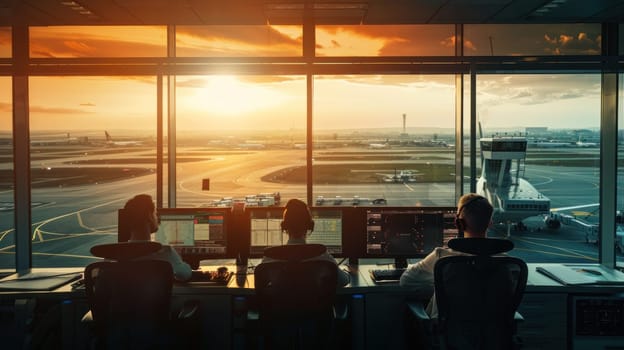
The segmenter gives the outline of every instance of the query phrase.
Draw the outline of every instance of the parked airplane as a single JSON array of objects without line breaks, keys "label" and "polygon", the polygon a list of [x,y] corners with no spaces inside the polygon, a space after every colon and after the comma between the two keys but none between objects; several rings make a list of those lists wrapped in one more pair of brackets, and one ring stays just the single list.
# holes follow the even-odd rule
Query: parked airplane
[{"label": "parked airplane", "polygon": [[600,146],[597,143],[593,142],[586,142],[582,141],[581,137],[579,137],[579,140],[574,144],[578,147],[585,148],[596,147]]},{"label": "parked airplane", "polygon": [[409,182],[416,182],[416,178],[419,176],[423,176],[423,174],[418,174],[411,170],[402,170],[398,171],[395,169],[393,174],[377,173],[377,175],[382,176],[382,180],[385,182],[406,183]]},{"label": "parked airplane", "polygon": [[264,149],[265,147],[265,145],[264,144],[254,143],[240,143],[242,144],[238,144],[239,149],[240,148],[247,149]]},{"label": "parked airplane", "polygon": [[143,141],[133,140],[129,140],[117,141],[113,140],[108,131],[105,131],[106,143],[107,146],[139,146],[143,144]]},{"label": "parked airplane", "polygon": [[370,143],[369,146],[370,149],[381,149],[390,148],[390,145],[387,143],[382,143],[384,144],[378,143]]},{"label": "parked airplane", "polygon": [[537,148],[559,148],[570,147],[574,146],[574,144],[570,142],[564,142],[552,140],[529,140],[528,144],[528,147]]}]

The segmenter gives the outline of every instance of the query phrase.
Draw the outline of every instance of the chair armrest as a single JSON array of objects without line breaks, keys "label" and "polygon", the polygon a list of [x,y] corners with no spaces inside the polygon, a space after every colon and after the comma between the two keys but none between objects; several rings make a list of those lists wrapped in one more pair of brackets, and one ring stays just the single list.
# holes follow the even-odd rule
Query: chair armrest
[{"label": "chair armrest", "polygon": [[184,304],[181,309],[178,313],[177,315],[177,319],[188,319],[194,317],[198,312],[199,308],[199,304],[200,304],[198,300],[187,300]]},{"label": "chair armrest", "polygon": [[339,320],[344,320],[348,319],[349,315],[349,306],[343,303],[338,303],[334,305],[333,309],[334,315],[334,319]]},{"label": "chair armrest", "polygon": [[423,302],[413,301],[407,302],[407,304],[408,310],[412,316],[421,321],[430,321],[431,319],[425,310],[425,306],[424,306]]},{"label": "chair armrest", "polygon": [[248,310],[247,313],[247,320],[250,321],[258,321],[259,319],[259,314],[257,310]]},{"label": "chair armrest", "polygon": [[89,310],[83,316],[81,320],[81,323],[92,323],[93,321],[93,317],[92,312],[93,311]]}]

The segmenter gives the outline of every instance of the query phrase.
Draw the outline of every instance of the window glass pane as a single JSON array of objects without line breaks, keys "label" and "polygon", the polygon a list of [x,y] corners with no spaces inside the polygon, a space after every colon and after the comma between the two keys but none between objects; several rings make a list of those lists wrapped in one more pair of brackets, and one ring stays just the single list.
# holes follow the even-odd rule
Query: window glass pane
[{"label": "window glass pane", "polygon": [[[246,202],[246,206],[269,206],[277,203],[280,198],[282,205],[290,198],[306,199],[306,156],[305,147],[306,105],[305,76],[247,76],[212,75],[181,77],[177,78],[177,189],[177,207],[213,206],[229,206],[236,201]],[[202,190],[203,179],[209,179],[209,190]],[[261,199],[272,195],[274,199]]]},{"label": "window glass pane", "polygon": [[506,56],[529,55],[601,55],[601,24],[558,24],[538,25],[508,24],[502,25],[489,24],[485,25],[464,25],[464,56]]},{"label": "window glass pane", "polygon": [[313,180],[316,205],[373,205],[377,203],[395,206],[437,206],[454,205],[454,132],[455,118],[454,101],[455,95],[454,76],[374,75],[356,76],[316,76],[314,83],[314,125]]},{"label": "window glass pane", "polygon": [[621,56],[623,52],[624,54],[624,26],[623,24],[619,24],[618,45],[619,53]]},{"label": "window glass pane", "polygon": [[483,133],[480,144],[480,180],[477,185],[477,192],[486,195],[495,206],[494,225],[490,235],[505,237],[509,228],[515,248],[511,255],[517,255],[529,262],[598,262],[598,246],[594,244],[599,220],[600,107],[601,103],[600,75],[563,75],[481,75],[477,77],[477,115]]},{"label": "window glass pane", "polygon": [[[617,176],[616,199],[616,235],[615,239],[616,245],[616,258],[620,266],[624,261],[624,107],[622,103],[618,103],[618,116],[617,159]],[[624,91],[621,86],[621,85],[624,80],[624,75],[620,75],[619,80],[619,101],[624,101]]]},{"label": "window glass pane", "polygon": [[455,38],[453,25],[352,25],[340,26],[318,25],[316,29],[316,56],[450,56],[454,55]]},{"label": "window glass pane", "polygon": [[14,217],[15,213],[14,208],[13,153],[12,118],[12,97],[11,78],[7,77],[0,77],[0,112],[0,221],[0,269],[15,269],[15,222]]},{"label": "window glass pane", "polygon": [[302,26],[252,25],[211,25],[209,26],[176,26],[176,56],[181,57],[257,57],[302,56]]},{"label": "window glass pane", "polygon": [[49,27],[30,27],[29,31],[30,37],[30,57],[39,58],[112,57],[166,57],[166,27],[162,26],[108,26],[104,27],[92,26],[51,26]]},{"label": "window glass pane", "polygon": [[0,57],[7,58],[8,58],[12,56],[12,31],[10,27],[0,27]]},{"label": "window glass pane", "polygon": [[147,193],[155,197],[156,187],[155,164],[156,110],[156,79],[152,77],[32,77],[30,81],[31,175],[32,218],[33,230],[32,258],[34,267],[59,266],[84,266],[93,260],[89,251],[93,245],[117,242],[117,212],[134,194]]},{"label": "window glass pane", "polygon": [[467,193],[471,192],[471,185],[474,179],[478,178],[479,173],[478,172],[480,168],[478,163],[480,160],[477,152],[476,159],[475,173],[477,176],[471,178],[471,156],[470,139],[471,133],[470,129],[471,107],[471,75],[467,74],[463,76],[463,97],[464,101],[463,106],[463,152],[463,189],[462,193]]}]

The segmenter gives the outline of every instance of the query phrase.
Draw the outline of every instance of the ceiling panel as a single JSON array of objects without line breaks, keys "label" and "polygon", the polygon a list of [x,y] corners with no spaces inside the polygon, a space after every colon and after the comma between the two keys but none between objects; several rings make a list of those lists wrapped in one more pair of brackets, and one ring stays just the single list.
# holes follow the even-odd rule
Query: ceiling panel
[{"label": "ceiling panel", "polygon": [[[33,25],[46,25],[151,24],[263,24],[268,23],[301,24],[305,0],[73,0],[0,0],[0,25],[9,25],[23,23]],[[392,0],[317,0],[307,4],[312,7],[316,23],[333,24],[352,24],[356,23],[373,24],[478,23],[548,23],[571,22],[606,22],[621,21],[624,13],[624,0]]]},{"label": "ceiling panel", "polygon": [[420,23],[427,23],[435,14],[448,0],[415,1],[405,0],[400,0],[392,3],[395,6],[388,6],[384,1],[369,1],[369,10],[366,16],[366,23],[375,24],[380,24],[395,23],[399,24]]},{"label": "ceiling panel", "polygon": [[485,4],[477,4],[455,3],[448,4],[441,8],[439,12],[430,21],[433,23],[484,23],[501,9],[501,5]]}]

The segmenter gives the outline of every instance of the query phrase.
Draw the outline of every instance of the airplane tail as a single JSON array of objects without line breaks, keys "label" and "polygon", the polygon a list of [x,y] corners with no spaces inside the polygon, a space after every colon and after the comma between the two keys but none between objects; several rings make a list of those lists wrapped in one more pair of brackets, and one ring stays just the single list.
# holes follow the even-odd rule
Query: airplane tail
[{"label": "airplane tail", "polygon": [[[480,152],[481,164],[481,168],[482,170],[484,166],[484,162],[483,151],[480,146]],[[478,122],[479,134],[479,141],[482,137],[483,138],[482,126],[480,121]]]}]

